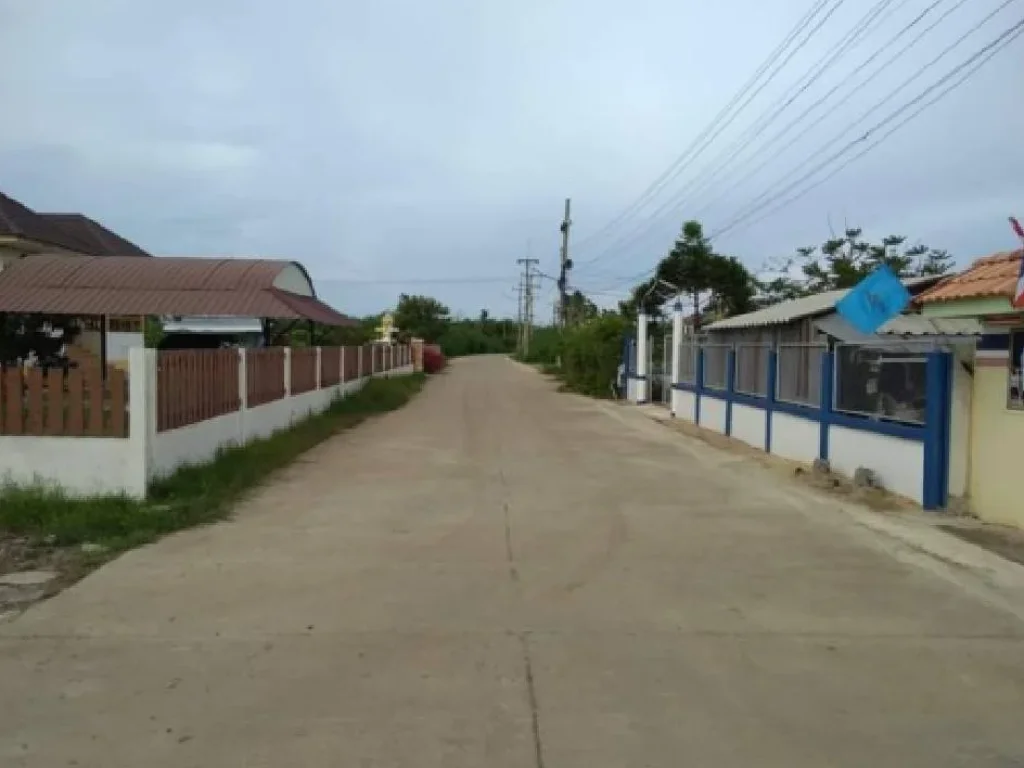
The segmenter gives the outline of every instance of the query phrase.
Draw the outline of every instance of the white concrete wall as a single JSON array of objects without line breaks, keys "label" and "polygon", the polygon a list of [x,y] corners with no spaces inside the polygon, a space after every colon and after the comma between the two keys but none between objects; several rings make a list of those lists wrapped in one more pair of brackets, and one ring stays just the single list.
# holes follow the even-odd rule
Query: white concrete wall
[{"label": "white concrete wall", "polygon": [[695,407],[696,397],[694,393],[689,391],[683,390],[673,389],[671,407],[676,417],[691,422],[695,422]]},{"label": "white concrete wall", "polygon": [[133,444],[127,438],[0,436],[0,481],[23,485],[39,484],[62,487],[68,494],[78,496],[127,493],[136,496],[144,494],[145,485],[137,471],[137,464],[132,460]]},{"label": "white concrete wall", "polygon": [[771,453],[793,460],[812,464],[818,456],[820,436],[819,422],[773,410],[772,421]]},{"label": "white concrete wall", "polygon": [[214,458],[218,450],[229,445],[241,443],[243,413],[239,411],[176,429],[157,433],[150,438],[150,458],[148,470],[149,480],[170,475],[178,468],[187,464],[203,464]]},{"label": "white concrete wall", "polygon": [[732,413],[732,423],[731,428],[732,436],[752,446],[763,450],[765,446],[766,416],[765,410],[750,406],[734,403]]},{"label": "white concrete wall", "polygon": [[924,450],[922,442],[832,425],[829,431],[829,461],[833,470],[852,478],[858,467],[865,467],[874,471],[886,489],[921,503],[923,499]]},{"label": "white concrete wall", "polygon": [[722,434],[726,433],[725,432],[726,401],[711,397],[705,395],[701,397],[700,410],[700,426]]}]

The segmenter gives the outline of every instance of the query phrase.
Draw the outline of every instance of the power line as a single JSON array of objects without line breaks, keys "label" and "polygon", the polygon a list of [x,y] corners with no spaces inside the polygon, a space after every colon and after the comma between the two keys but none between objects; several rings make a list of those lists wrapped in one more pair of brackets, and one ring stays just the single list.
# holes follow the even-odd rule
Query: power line
[{"label": "power line", "polygon": [[[677,210],[705,188],[769,127],[801,96],[884,19],[906,4],[909,0],[902,0],[893,8],[893,0],[880,0],[866,14],[859,19],[840,41],[795,82],[785,94],[762,112],[752,125],[712,161],[710,166],[685,185],[651,217],[656,218],[672,206]],[[724,161],[718,162],[726,155]]]},{"label": "power line", "polygon": [[375,279],[371,278],[365,279],[355,278],[351,279],[345,278],[333,278],[317,279],[317,284],[374,285],[437,284],[478,284],[507,282],[510,278],[506,275],[502,277],[494,276],[466,277],[430,278],[410,278],[406,279],[396,278]]},{"label": "power line", "polygon": [[750,210],[745,209],[727,224],[715,232],[710,239],[715,239],[743,223],[751,214],[764,209],[856,146],[865,142],[879,129],[921,102],[936,89],[962,73],[960,77],[869,145],[864,150],[835,169],[827,176],[772,210],[776,210],[789,204],[843,169],[847,165],[868,152],[897,130],[964,82],[996,54],[1024,32],[1024,18],[922,91],[915,97],[871,127],[866,132],[814,167],[807,173],[769,197],[766,202],[758,205],[759,201],[769,193],[764,193],[747,206]]},{"label": "power line", "polygon": [[[935,0],[863,62],[850,72],[838,83],[758,148],[759,152],[764,152],[816,109],[825,103],[855,76],[862,71],[883,53],[891,49],[892,44],[917,25],[934,9],[948,0]],[[715,203],[739,185],[755,176],[766,166],[794,145],[804,136],[821,123],[823,118],[809,123],[783,146],[764,158],[761,162],[705,203],[693,216],[697,219]],[[955,5],[948,9],[930,25],[920,32],[917,36],[884,62],[851,90],[845,94],[845,99],[853,96],[896,61],[906,54],[921,40],[951,14],[965,4],[968,0],[958,0]]]},{"label": "power line", "polygon": [[[719,168],[726,167],[776,120],[787,108],[872,29],[880,21],[905,4],[906,0],[902,0],[894,9],[889,7],[893,0],[880,0],[845,33],[836,48],[823,56],[776,102],[761,113],[753,125],[724,152],[733,152]],[[636,242],[653,229],[670,209],[674,213],[679,211],[689,198],[688,192],[694,192],[714,179],[714,170],[709,177],[705,170],[699,174],[653,212],[649,218],[608,246],[601,252],[586,263],[591,264],[625,246]],[[882,17],[887,8],[890,12]]]},{"label": "power line", "polygon": [[[735,113],[729,116],[734,107],[757,83],[760,78],[778,59],[792,42],[811,22],[829,0],[817,0],[796,24],[751,77],[681,154],[638,197],[621,212],[597,231],[585,237],[577,243],[577,250],[612,229],[637,211],[670,180],[674,173],[680,171],[706,147],[707,143],[701,144],[713,131],[717,130],[711,141],[733,121],[749,101],[745,102]],[[779,73],[777,68],[750,98],[756,96]],[[808,37],[798,46],[797,51],[806,44]],[[839,0],[833,11],[843,0]]]},{"label": "power line", "polygon": [[[772,195],[777,185],[788,179],[841,140],[855,127],[861,124],[907,86],[933,67],[943,58],[978,30],[1001,10],[1015,0],[1004,0],[999,6],[940,52],[937,56],[924,65],[887,95],[818,149],[808,155],[767,190],[746,205],[755,209],[761,200]],[[853,144],[866,140],[869,134],[889,120],[894,118],[926,96],[935,88],[977,59],[1004,37],[1001,36],[950,72],[923,92],[878,124],[872,127],[859,138],[844,147],[841,153],[846,151]],[[781,192],[774,194],[776,198],[794,185],[790,185]],[[796,181],[797,183],[806,178],[806,174]],[[1013,27],[1003,35],[1013,32]]]}]

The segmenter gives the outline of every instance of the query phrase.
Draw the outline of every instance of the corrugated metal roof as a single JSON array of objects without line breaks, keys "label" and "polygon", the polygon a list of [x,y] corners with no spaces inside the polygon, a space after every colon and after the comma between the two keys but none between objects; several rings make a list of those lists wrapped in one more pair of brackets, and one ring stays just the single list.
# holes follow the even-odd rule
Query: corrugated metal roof
[{"label": "corrugated metal roof", "polygon": [[[784,301],[756,311],[718,321],[707,326],[706,330],[711,331],[728,330],[785,324],[800,319],[817,316],[833,310],[840,300],[848,293],[850,289],[840,289]],[[942,278],[937,276],[905,278],[901,281],[909,290],[939,282]]]},{"label": "corrugated metal roof", "polygon": [[1012,296],[1020,268],[1020,263],[1024,249],[1010,252],[1003,252],[979,259],[963,272],[949,278],[917,297],[916,302],[921,304],[968,299],[1000,297],[1008,297]]},{"label": "corrugated metal roof", "polygon": [[848,323],[844,318],[833,312],[814,321],[814,327],[831,337],[843,342],[858,343],[878,342],[880,336],[890,340],[896,337],[914,337],[932,340],[965,341],[982,334],[982,324],[970,318],[952,320],[928,318],[920,315],[901,315],[887,322],[874,334],[863,334]]},{"label": "corrugated metal roof", "polygon": [[844,289],[830,291],[781,302],[757,311],[724,319],[706,326],[706,330],[711,331],[738,329],[785,324],[800,319],[818,315],[834,310],[836,304],[849,292]]},{"label": "corrugated metal roof", "polygon": [[351,325],[353,321],[312,296],[301,296],[274,287],[275,278],[293,265],[306,272],[297,262],[244,259],[158,258],[31,255],[14,262],[0,274],[0,312],[82,315],[120,314],[127,315],[209,315],[311,320],[328,325]]}]

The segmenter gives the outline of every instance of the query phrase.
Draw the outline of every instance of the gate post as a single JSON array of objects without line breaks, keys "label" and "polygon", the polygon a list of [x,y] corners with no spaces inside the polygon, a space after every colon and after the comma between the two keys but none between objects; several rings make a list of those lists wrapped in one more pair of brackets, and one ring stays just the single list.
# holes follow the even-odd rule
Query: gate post
[{"label": "gate post", "polygon": [[637,332],[636,361],[637,365],[636,398],[636,404],[642,404],[647,402],[649,395],[649,376],[650,372],[648,368],[649,357],[648,346],[648,318],[647,314],[639,313],[637,319]]},{"label": "gate post", "polygon": [[671,340],[672,345],[671,354],[671,369],[669,385],[669,400],[671,415],[676,416],[675,401],[675,385],[681,381],[681,346],[683,335],[683,307],[681,302],[677,300],[673,306],[673,320]]}]

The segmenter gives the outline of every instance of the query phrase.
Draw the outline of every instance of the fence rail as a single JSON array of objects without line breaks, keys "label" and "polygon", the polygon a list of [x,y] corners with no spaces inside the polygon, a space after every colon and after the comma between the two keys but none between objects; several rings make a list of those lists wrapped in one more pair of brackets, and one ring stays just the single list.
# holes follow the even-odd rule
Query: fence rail
[{"label": "fence rail", "polygon": [[125,372],[110,367],[105,382],[99,364],[81,368],[44,370],[34,367],[24,369],[15,366],[0,368],[0,435],[25,436],[83,436],[124,438],[128,433],[128,390]]}]

